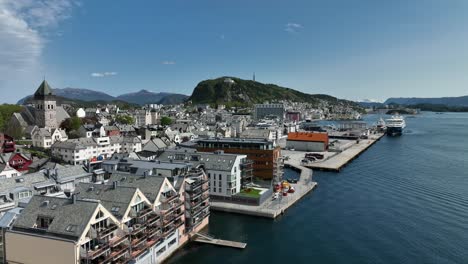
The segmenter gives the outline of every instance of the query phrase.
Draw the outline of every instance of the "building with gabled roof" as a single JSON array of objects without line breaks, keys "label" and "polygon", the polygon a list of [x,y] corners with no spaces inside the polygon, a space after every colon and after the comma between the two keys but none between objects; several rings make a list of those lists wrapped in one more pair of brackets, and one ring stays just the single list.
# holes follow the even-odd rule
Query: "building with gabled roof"
[{"label": "building with gabled roof", "polygon": [[[114,245],[125,238],[121,224],[103,205],[95,201],[77,199],[75,195],[71,198],[64,198],[40,196],[33,196],[27,205],[9,230],[5,233],[6,249],[6,262],[13,263],[100,263],[112,258],[112,253],[120,253],[120,248]],[[119,260],[130,259],[129,251],[124,254],[117,254]]]}]

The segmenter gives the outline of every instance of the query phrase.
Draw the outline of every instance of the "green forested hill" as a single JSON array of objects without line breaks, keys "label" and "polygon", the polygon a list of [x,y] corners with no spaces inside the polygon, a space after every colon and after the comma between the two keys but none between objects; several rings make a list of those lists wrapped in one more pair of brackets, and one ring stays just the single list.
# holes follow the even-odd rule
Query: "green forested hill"
[{"label": "green forested hill", "polygon": [[[325,101],[333,105],[337,104],[348,105],[358,108],[357,104],[353,102],[345,100],[341,100],[328,95],[318,94],[308,94],[289,88],[282,87],[274,84],[265,84],[250,80],[244,80],[232,77],[223,77],[215,79],[206,80],[199,83],[195,88],[189,100],[196,104],[202,103],[213,104],[219,104],[219,103],[235,105],[248,105],[270,101],[287,100],[297,102],[306,102],[316,104]],[[229,79],[235,81],[230,83]]]}]

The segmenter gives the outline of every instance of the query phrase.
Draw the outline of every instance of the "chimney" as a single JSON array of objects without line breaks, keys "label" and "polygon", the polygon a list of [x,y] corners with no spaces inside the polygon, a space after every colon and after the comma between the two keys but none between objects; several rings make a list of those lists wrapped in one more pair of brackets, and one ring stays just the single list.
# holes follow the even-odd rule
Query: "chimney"
[{"label": "chimney", "polygon": [[77,198],[76,194],[74,192],[72,195],[72,204],[76,204]]}]

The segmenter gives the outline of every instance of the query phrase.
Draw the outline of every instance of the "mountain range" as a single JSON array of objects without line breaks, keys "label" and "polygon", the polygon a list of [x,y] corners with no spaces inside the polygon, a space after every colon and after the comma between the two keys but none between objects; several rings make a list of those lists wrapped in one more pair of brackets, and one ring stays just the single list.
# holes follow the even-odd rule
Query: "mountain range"
[{"label": "mountain range", "polygon": [[[106,102],[121,101],[129,103],[134,104],[142,105],[151,103],[154,104],[178,104],[184,102],[188,97],[187,95],[171,93],[163,93],[165,92],[158,93],[152,92],[145,90],[141,90],[137,92],[124,94],[115,97],[103,92],[96,91],[88,89],[78,88],[56,88],[52,90],[56,96],[69,99],[74,100],[89,102],[97,101],[102,102]],[[18,101],[18,104],[23,104],[29,99],[33,96],[31,95],[25,97]]]},{"label": "mountain range", "polygon": [[410,98],[390,98],[385,101],[384,104],[388,105],[389,104],[412,105],[423,104],[444,105],[449,106],[468,106],[468,96],[461,96],[459,97],[451,97],[429,98],[414,98],[416,97]]}]

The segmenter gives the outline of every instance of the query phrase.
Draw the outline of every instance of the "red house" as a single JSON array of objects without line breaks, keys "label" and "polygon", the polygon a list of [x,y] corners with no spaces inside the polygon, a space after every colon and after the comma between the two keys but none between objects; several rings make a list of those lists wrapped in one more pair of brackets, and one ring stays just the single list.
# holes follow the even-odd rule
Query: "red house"
[{"label": "red house", "polygon": [[0,153],[7,153],[14,152],[16,148],[15,145],[14,139],[11,137],[3,133],[0,133]]},{"label": "red house", "polygon": [[107,136],[119,136],[120,134],[120,130],[115,126],[105,126],[104,129],[106,132]]},{"label": "red house", "polygon": [[292,112],[294,111],[290,111],[286,113],[286,119],[290,121],[298,121],[296,122],[300,121],[301,117],[301,113],[296,111]]},{"label": "red house", "polygon": [[32,159],[33,158],[22,153],[15,153],[14,155],[13,153],[9,161],[9,165],[15,169],[21,172],[24,171],[28,171],[29,169],[29,165],[31,165],[33,161]]}]

